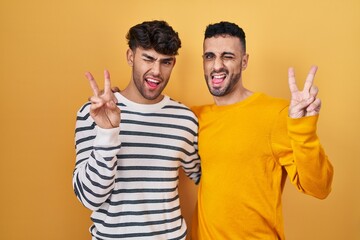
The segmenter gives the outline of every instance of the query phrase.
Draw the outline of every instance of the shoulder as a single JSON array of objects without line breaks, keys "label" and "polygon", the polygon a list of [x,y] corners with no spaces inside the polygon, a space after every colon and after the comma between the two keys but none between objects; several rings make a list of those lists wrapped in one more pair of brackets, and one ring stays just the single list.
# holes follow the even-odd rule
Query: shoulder
[{"label": "shoulder", "polygon": [[168,97],[164,104],[159,112],[161,117],[163,118],[167,118],[168,123],[176,125],[180,125],[185,126],[191,128],[197,128],[198,123],[198,119],[188,106],[180,102]]},{"label": "shoulder", "polygon": [[169,98],[169,99],[165,105],[164,105],[163,109],[165,109],[176,112],[179,114],[181,113],[182,114],[191,116],[195,117],[195,116],[193,112],[189,107],[182,103],[178,101],[171,98]]},{"label": "shoulder", "polygon": [[274,97],[263,93],[260,93],[258,99],[257,104],[262,105],[266,108],[273,111],[281,111],[289,106],[289,100],[288,100],[281,98]]},{"label": "shoulder", "polygon": [[200,105],[198,106],[192,106],[191,109],[197,117],[198,117],[204,113],[205,113],[211,110],[211,105]]},{"label": "shoulder", "polygon": [[76,127],[75,131],[76,133],[89,131],[94,129],[96,125],[93,119],[90,115],[90,109],[91,103],[89,102],[84,103],[79,109],[77,113],[76,120]]},{"label": "shoulder", "polygon": [[89,101],[80,106],[79,110],[78,108],[77,116],[84,116],[89,115],[91,103]]}]

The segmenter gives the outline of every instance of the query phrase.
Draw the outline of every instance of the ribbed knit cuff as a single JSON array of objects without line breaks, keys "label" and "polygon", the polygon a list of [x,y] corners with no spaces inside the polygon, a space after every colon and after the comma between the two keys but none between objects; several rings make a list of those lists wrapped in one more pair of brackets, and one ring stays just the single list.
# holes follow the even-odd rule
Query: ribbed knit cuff
[{"label": "ribbed knit cuff", "polygon": [[317,120],[318,122],[319,115],[314,115],[316,116],[311,116],[293,119],[293,118],[288,117],[287,123],[288,127],[288,131],[289,135],[292,139],[296,141],[303,142],[310,140],[310,138],[316,136],[317,124]]},{"label": "ribbed knit cuff", "polygon": [[106,147],[113,146],[119,146],[121,141],[120,140],[119,131],[120,133],[120,127],[108,129],[101,128],[97,126],[95,126],[97,134],[94,140],[94,146],[108,146]]}]

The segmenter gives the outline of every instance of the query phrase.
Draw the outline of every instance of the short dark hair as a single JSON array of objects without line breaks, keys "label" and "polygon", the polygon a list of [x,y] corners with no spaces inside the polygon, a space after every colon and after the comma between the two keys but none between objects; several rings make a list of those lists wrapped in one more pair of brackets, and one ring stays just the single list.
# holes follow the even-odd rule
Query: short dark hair
[{"label": "short dark hair", "polygon": [[221,35],[228,35],[239,38],[242,45],[244,51],[246,52],[246,38],[245,33],[242,28],[240,28],[237,24],[229,22],[224,21],[220,21],[222,22],[211,24],[206,27],[204,39],[213,37]]},{"label": "short dark hair", "polygon": [[134,51],[137,47],[141,47],[145,49],[153,49],[157,52],[166,55],[178,55],[178,49],[181,48],[181,41],[178,35],[168,23],[164,21],[155,20],[153,21],[146,21],[142,23],[136,25],[130,28],[126,36],[128,43],[129,48]]}]

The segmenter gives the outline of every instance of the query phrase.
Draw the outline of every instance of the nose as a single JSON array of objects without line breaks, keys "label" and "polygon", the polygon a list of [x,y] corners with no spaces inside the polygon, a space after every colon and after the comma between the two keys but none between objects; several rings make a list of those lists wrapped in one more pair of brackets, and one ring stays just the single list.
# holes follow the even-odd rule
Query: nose
[{"label": "nose", "polygon": [[219,70],[223,68],[224,67],[223,60],[219,57],[218,57],[214,59],[213,69],[216,71],[217,70]]},{"label": "nose", "polygon": [[159,61],[154,61],[152,68],[152,72],[154,76],[159,76],[161,72],[161,65]]}]

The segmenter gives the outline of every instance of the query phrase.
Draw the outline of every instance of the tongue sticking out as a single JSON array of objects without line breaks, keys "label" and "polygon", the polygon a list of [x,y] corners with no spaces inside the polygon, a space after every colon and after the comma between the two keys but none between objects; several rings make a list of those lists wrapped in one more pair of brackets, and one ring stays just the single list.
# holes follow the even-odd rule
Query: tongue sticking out
[{"label": "tongue sticking out", "polygon": [[158,81],[150,80],[152,79],[147,79],[146,81],[148,85],[151,89],[153,89],[157,88],[157,87],[159,83]]},{"label": "tongue sticking out", "polygon": [[217,78],[213,78],[215,79],[212,79],[213,84],[221,84],[219,83],[223,82],[223,78],[219,79]]},{"label": "tongue sticking out", "polygon": [[225,78],[225,76],[223,75],[219,76],[213,76],[212,81],[213,84],[219,84],[223,82]]}]

